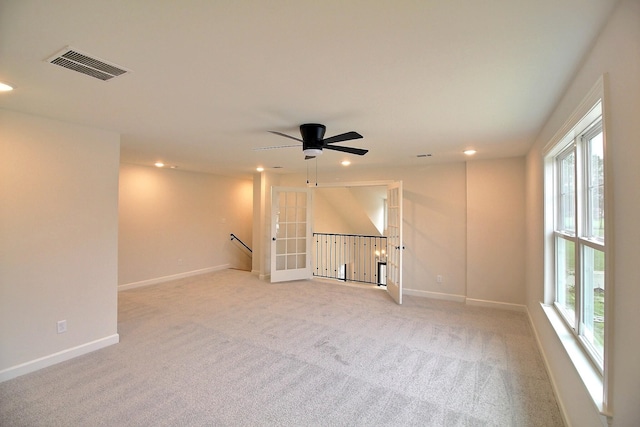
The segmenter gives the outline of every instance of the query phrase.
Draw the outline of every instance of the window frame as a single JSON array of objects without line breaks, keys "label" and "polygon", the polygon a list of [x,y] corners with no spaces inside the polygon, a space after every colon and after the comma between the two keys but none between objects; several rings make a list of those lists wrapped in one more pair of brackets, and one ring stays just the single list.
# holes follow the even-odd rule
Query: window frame
[{"label": "window frame", "polygon": [[[607,177],[610,170],[607,140],[606,75],[603,75],[562,127],[543,149],[544,183],[544,299],[541,306],[571,360],[598,410],[605,416],[612,416],[608,403],[611,399],[609,386],[612,356],[613,322],[613,275],[612,180]],[[584,247],[604,251],[604,338],[602,358],[597,357],[598,352],[589,340],[584,338],[585,325],[580,323],[582,298],[579,285],[583,271],[580,259],[584,257]],[[601,129],[602,133],[604,185],[602,189],[604,197],[604,240],[591,235],[593,230],[587,231],[585,227],[592,222],[583,220],[593,212],[588,212],[589,204],[581,202],[586,194],[579,194],[590,189],[582,184],[589,169],[580,167],[588,155],[583,148],[585,142],[576,140],[582,136],[590,136]],[[566,319],[566,311],[556,304],[556,243],[559,238],[574,242],[576,255],[575,266],[575,319],[572,326]],[[559,156],[563,155],[575,149],[575,211],[574,232],[558,231],[555,226],[560,217],[558,193],[558,170],[556,162]],[[600,123],[596,124],[598,116],[601,116]],[[570,145],[577,141],[575,148]],[[595,333],[593,326],[589,331]]]},{"label": "window frame", "polygon": [[[572,332],[580,342],[587,354],[598,370],[602,375],[604,368],[604,358],[593,343],[587,338],[585,314],[586,298],[584,269],[585,265],[585,249],[590,248],[604,253],[606,258],[606,250],[605,239],[594,239],[588,229],[591,215],[589,191],[590,187],[591,167],[589,161],[590,152],[587,146],[591,139],[602,132],[602,116],[600,115],[591,122],[584,123],[584,118],[577,126],[576,136],[568,142],[565,141],[566,147],[561,145],[558,154],[552,155],[554,162],[555,189],[556,195],[555,199],[554,252],[554,257],[557,263],[559,239],[573,243],[574,263],[574,304],[572,312],[568,311],[560,302],[558,284],[560,271],[556,263],[555,272],[556,276],[553,286],[555,291],[553,303]],[[572,181],[572,190],[569,194],[573,198],[570,208],[571,212],[565,208],[565,196],[567,192],[563,192],[565,172],[563,162],[573,154]],[[567,228],[564,218],[568,212],[572,215],[572,226]],[[593,108],[602,111],[600,100]]]},{"label": "window frame", "polygon": [[[584,176],[582,182],[587,184],[583,190],[584,195],[582,199],[588,202],[592,199],[589,196],[589,191],[591,187],[588,185],[590,174],[591,165],[589,158],[591,153],[588,149],[587,145],[594,137],[601,133],[603,134],[603,142],[604,140],[603,120],[600,118],[583,132],[581,136],[583,140],[582,146],[583,162],[584,167],[583,172]],[[587,224],[592,224],[592,212],[591,207],[588,203],[584,203],[582,215],[585,220],[584,227],[580,232],[580,234],[585,241],[588,241],[600,246],[604,249],[605,246],[606,236],[601,239],[592,235],[590,230],[587,229]],[[603,190],[606,200],[606,181]]]}]

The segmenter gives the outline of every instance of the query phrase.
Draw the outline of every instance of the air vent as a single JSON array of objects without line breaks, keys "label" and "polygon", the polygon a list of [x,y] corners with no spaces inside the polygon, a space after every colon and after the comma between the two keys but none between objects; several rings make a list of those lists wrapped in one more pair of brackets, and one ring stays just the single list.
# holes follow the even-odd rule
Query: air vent
[{"label": "air vent", "polygon": [[100,80],[107,81],[127,73],[131,71],[119,66],[91,56],[74,49],[67,47],[52,57],[47,60],[49,63],[63,67],[96,78]]}]

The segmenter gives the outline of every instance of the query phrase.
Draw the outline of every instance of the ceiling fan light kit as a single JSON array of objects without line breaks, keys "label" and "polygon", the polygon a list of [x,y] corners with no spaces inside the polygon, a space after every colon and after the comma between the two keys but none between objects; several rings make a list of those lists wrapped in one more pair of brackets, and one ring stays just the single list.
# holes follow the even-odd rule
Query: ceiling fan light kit
[{"label": "ceiling fan light kit", "polygon": [[318,156],[322,154],[322,149],[316,148],[307,148],[303,149],[303,154],[304,152],[305,156],[312,157]]}]

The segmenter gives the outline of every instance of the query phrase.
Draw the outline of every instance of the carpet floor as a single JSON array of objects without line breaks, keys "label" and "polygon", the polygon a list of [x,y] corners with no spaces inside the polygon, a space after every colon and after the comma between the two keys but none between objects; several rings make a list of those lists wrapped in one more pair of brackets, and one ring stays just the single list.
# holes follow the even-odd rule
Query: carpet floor
[{"label": "carpet floor", "polygon": [[467,306],[459,303],[407,296],[399,307],[382,290],[322,281],[299,281],[276,284],[265,283],[246,271],[226,270],[119,293],[118,344],[0,384],[0,426],[435,426],[563,426],[563,422],[530,325],[524,313]]}]

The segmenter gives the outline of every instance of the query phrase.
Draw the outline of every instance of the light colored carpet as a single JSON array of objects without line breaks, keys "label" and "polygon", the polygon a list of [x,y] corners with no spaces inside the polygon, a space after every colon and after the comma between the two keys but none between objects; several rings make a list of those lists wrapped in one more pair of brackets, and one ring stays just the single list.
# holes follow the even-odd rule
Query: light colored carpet
[{"label": "light colored carpet", "polygon": [[404,305],[398,306],[382,291],[319,281],[302,281],[277,284],[264,283],[245,271],[227,270],[124,292],[119,294],[119,344],[0,384],[0,426],[282,426],[562,426],[562,420],[527,318],[523,313],[464,306],[463,304],[406,296]]}]

